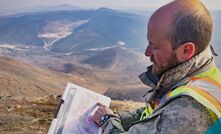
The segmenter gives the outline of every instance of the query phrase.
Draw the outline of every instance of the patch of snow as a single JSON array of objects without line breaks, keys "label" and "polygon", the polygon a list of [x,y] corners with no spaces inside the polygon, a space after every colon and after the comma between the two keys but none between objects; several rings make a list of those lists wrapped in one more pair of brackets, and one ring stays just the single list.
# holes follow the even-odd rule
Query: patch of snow
[{"label": "patch of snow", "polygon": [[16,47],[17,46],[15,46],[8,44],[2,44],[1,43],[0,48],[8,48],[12,49]]},{"label": "patch of snow", "polygon": [[118,41],[117,44],[121,45],[125,45],[126,43],[122,41]]},{"label": "patch of snow", "polygon": [[113,45],[115,46],[106,47],[96,48],[88,49],[86,50],[93,51],[103,51],[108,49],[113,48],[124,46],[125,45]]},{"label": "patch of snow", "polygon": [[[51,24],[52,26],[47,26],[50,27],[50,28],[47,29],[53,29],[53,28],[56,30],[49,32],[40,33],[38,36],[44,43],[44,44],[43,48],[48,51],[49,51],[49,47],[50,47],[56,42],[61,39],[66,37],[72,34],[74,30],[74,29],[83,24],[88,22],[90,20],[82,20],[78,21],[66,24],[64,23],[59,24],[55,25]],[[50,25],[50,23],[48,24]]]},{"label": "patch of snow", "polygon": [[5,48],[19,50],[23,50],[19,48],[15,45],[7,44],[6,44],[0,44],[0,48]]},{"label": "patch of snow", "polygon": [[65,56],[68,56],[72,55],[72,52],[68,52],[70,53],[66,53]]}]

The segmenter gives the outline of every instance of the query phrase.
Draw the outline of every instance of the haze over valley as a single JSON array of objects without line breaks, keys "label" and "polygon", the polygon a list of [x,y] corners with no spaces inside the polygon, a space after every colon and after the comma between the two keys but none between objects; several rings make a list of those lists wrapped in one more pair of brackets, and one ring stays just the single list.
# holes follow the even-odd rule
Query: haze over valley
[{"label": "haze over valley", "polygon": [[[151,64],[147,58],[143,54],[147,44],[146,37],[146,27],[147,19],[154,10],[140,11],[123,11],[106,8],[92,9],[82,9],[78,7],[64,5],[44,9],[40,8],[34,12],[26,12],[0,17],[0,55],[10,57],[16,60],[24,62],[33,66],[42,68],[53,73],[59,73],[65,76],[75,77],[77,79],[71,78],[61,84],[60,91],[64,89],[66,82],[70,81],[100,92],[103,93],[108,92],[108,95],[113,94],[109,91],[119,92],[122,96],[121,90],[126,90],[123,97],[116,96],[122,99],[142,100],[142,97],[138,97],[131,98],[127,96],[131,92],[144,92],[147,88],[139,82],[138,75],[146,70],[145,67]],[[214,22],[214,32],[212,42],[211,42],[215,49],[216,53],[221,54],[221,47],[218,46],[221,42],[219,37],[221,29],[220,23],[221,13],[218,11],[212,11]],[[220,56],[215,57],[219,67],[221,67],[220,60]]]},{"label": "haze over valley", "polygon": [[[63,10],[28,13],[0,17],[0,29],[3,29],[0,33],[0,49],[1,55],[11,57],[17,60],[20,60],[32,65],[40,67],[54,72],[79,78],[77,82],[72,79],[67,80],[87,87],[104,93],[111,90],[120,90],[124,89],[132,90],[134,87],[138,88],[142,86],[137,77],[141,72],[145,71],[145,68],[147,61],[142,53],[146,46],[146,41],[145,37],[146,31],[146,18],[140,15],[104,8],[100,8],[95,10]],[[60,90],[64,89],[65,85],[64,83]],[[87,79],[81,83],[80,79]],[[140,98],[136,100],[142,100],[142,96]],[[144,92],[145,87],[141,92]],[[121,99],[125,99],[123,96]]]},{"label": "haze over valley", "polygon": [[[4,124],[0,131],[11,131],[12,133],[17,130],[22,133],[31,131],[45,133],[48,127],[60,96],[63,92],[67,82],[71,82],[108,96],[115,100],[121,100],[144,101],[143,95],[150,89],[139,81],[138,75],[145,71],[147,66],[151,64],[149,60],[143,54],[147,46],[146,33],[146,26],[148,18],[154,10],[152,9],[143,11],[135,10],[114,10],[109,8],[85,9],[79,7],[67,5],[50,7],[37,7],[19,11],[19,13],[11,12],[7,15],[0,12],[0,105],[1,119],[0,124]],[[211,44],[213,45],[216,52],[219,56],[215,57],[218,67],[221,68],[221,40],[219,36],[221,35],[221,10],[211,11],[214,19],[214,32]],[[116,102],[117,106],[122,106],[123,104]]]}]

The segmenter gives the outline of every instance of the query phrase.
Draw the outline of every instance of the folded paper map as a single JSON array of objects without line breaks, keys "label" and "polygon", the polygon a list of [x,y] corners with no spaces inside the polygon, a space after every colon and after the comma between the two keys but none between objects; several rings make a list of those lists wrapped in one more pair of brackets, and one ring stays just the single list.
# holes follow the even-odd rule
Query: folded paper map
[{"label": "folded paper map", "polygon": [[92,115],[96,106],[95,104],[99,102],[109,107],[111,100],[110,98],[95,92],[79,86],[71,83],[68,83],[62,96],[57,113],[56,114],[49,129],[48,134],[98,134],[102,132],[95,122],[91,119],[91,115]]}]

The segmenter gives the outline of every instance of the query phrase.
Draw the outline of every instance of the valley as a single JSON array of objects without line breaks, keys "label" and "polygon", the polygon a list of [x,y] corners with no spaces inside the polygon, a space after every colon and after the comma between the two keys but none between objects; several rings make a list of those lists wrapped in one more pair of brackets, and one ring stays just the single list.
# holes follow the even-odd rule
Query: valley
[{"label": "valley", "polygon": [[[153,10],[140,13],[136,12],[126,12],[107,8],[89,9],[83,9],[66,5],[61,5],[56,11],[54,7],[40,7],[40,9],[29,9],[34,12],[24,12],[0,17],[0,114],[0,133],[7,133],[11,134],[20,133],[46,133],[51,122],[58,103],[67,83],[71,82],[99,93],[103,94],[112,98],[111,107],[115,112],[123,110],[134,109],[145,105],[143,96],[150,88],[145,85],[139,80],[138,75],[146,71],[146,67],[152,63],[143,54],[147,46],[146,31],[147,18],[144,14],[149,17]],[[221,29],[220,25],[220,11],[213,11],[215,25],[213,38],[211,43],[214,47],[219,56],[215,58],[218,67],[221,68],[221,50],[220,44],[221,42],[219,37]]]}]

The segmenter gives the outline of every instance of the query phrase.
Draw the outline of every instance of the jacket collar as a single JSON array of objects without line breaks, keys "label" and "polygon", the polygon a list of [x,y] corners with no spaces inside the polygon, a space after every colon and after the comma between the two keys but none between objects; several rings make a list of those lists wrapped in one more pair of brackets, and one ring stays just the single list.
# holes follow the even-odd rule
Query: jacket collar
[{"label": "jacket collar", "polygon": [[211,64],[215,64],[213,62],[213,57],[209,46],[208,48],[184,63],[180,64],[173,68],[168,70],[164,73],[163,73],[161,77],[159,78],[151,73],[152,65],[148,67],[147,66],[147,71],[143,73],[139,76],[140,80],[145,84],[151,87],[152,87],[153,92],[151,96],[149,97],[148,101],[150,101],[161,98],[167,92],[175,85],[180,81],[187,77],[192,76],[201,72],[205,71]]}]

